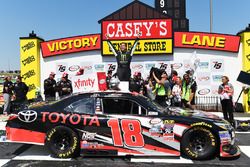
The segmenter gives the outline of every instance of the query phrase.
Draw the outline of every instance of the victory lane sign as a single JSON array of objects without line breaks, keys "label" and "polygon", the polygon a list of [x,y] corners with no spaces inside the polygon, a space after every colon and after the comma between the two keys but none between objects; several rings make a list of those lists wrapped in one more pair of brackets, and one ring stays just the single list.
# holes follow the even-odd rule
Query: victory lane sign
[{"label": "victory lane sign", "polygon": [[141,36],[135,51],[134,54],[140,55],[151,54],[172,54],[173,50],[173,42],[172,35],[173,37],[172,28],[172,19],[154,19],[150,20],[135,20],[113,21],[102,21],[102,55],[113,55],[112,51],[111,51],[107,42],[106,35],[107,34],[109,35],[109,39],[118,51],[121,43],[125,42],[129,50],[133,45],[134,41],[136,38],[138,33],[141,32]]}]

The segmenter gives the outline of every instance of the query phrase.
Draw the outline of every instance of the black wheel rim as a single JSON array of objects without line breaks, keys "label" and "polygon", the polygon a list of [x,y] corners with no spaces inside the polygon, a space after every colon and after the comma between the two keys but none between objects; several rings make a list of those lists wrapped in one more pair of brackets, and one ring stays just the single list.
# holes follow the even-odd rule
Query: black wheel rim
[{"label": "black wheel rim", "polygon": [[70,148],[71,143],[72,139],[71,140],[70,134],[69,134],[65,132],[63,133],[57,133],[57,135],[55,135],[54,140],[54,148],[61,151],[68,150],[66,149]]},{"label": "black wheel rim", "polygon": [[190,136],[189,146],[192,151],[193,152],[199,154],[205,153],[204,152],[208,149],[206,148],[210,147],[211,141],[211,139],[208,133],[203,131],[195,131],[194,133],[193,131],[191,138]]}]

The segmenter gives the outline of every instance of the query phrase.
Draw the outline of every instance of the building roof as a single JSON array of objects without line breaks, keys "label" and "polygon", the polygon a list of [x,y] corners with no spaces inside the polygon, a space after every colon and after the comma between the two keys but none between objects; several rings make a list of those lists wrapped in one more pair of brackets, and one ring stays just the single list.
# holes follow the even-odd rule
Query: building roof
[{"label": "building roof", "polygon": [[102,21],[113,20],[128,20],[145,19],[150,19],[167,18],[171,18],[170,16],[163,14],[159,12],[154,8],[148,5],[137,0],[134,0],[134,1],[123,7],[114,12],[109,15],[98,21],[98,23],[101,23]]}]

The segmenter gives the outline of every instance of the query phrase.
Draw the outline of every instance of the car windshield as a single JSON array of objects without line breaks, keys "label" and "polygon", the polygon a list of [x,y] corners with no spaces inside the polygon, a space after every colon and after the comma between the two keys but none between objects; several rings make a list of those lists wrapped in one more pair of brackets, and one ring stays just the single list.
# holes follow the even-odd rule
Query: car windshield
[{"label": "car windshield", "polygon": [[142,95],[137,95],[144,100],[146,100],[147,101],[149,106],[154,109],[154,110],[159,111],[163,113],[163,112],[167,109],[163,107],[154,101],[149,98]]}]

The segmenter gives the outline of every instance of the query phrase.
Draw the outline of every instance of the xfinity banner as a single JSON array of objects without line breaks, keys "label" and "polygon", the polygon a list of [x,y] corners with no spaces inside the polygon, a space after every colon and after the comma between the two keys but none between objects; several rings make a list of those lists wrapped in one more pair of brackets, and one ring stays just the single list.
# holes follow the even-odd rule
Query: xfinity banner
[{"label": "xfinity banner", "polygon": [[118,49],[121,42],[126,42],[128,49],[132,46],[134,41],[137,37],[137,34],[141,32],[140,40],[134,53],[139,55],[154,54],[171,54],[173,51],[173,42],[172,23],[171,19],[152,19],[148,20],[134,20],[112,21],[102,21],[102,55],[111,55],[113,54],[110,49],[107,43],[106,34],[108,34],[112,44]]},{"label": "xfinity banner", "polygon": [[72,81],[73,91],[75,93],[85,92],[88,91],[88,92],[91,91],[97,91],[98,89],[98,82],[97,75],[93,73],[91,74],[86,74],[78,76],[72,76],[71,81]]}]

